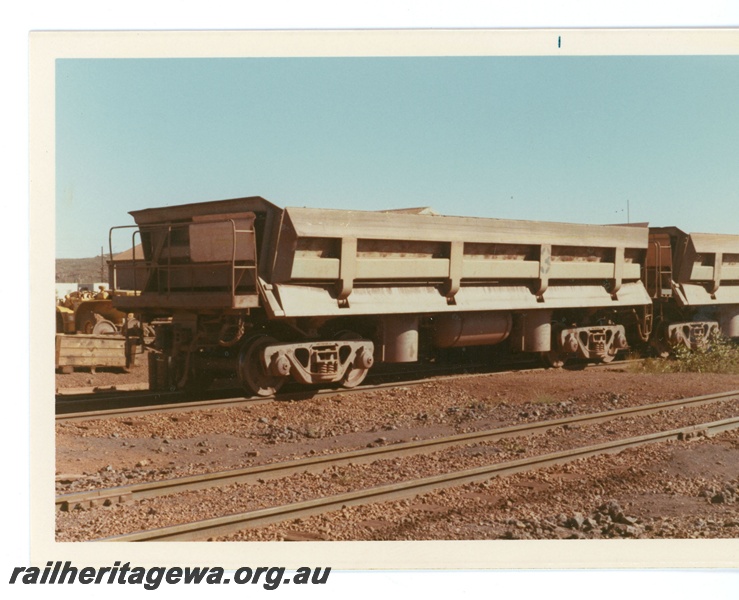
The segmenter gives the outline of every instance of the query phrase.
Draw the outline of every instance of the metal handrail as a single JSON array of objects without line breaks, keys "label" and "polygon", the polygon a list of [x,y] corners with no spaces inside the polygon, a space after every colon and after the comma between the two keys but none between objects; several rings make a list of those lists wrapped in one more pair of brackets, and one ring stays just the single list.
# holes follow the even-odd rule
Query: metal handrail
[{"label": "metal handrail", "polygon": [[136,278],[136,264],[135,237],[137,233],[140,234],[140,231],[137,225],[126,225],[124,226],[114,226],[109,229],[109,261],[113,268],[112,280],[110,283],[111,290],[113,291],[117,289],[117,275],[116,262],[113,258],[112,245],[113,230],[128,229],[134,228],[135,230],[132,234],[132,258],[134,273],[134,291],[137,291]]},{"label": "metal handrail", "polygon": [[[113,230],[117,229],[136,228],[131,237],[132,250],[133,286],[136,293],[144,291],[138,289],[137,273],[139,266],[135,248],[136,236],[142,237],[142,228],[148,232],[166,231],[166,250],[167,254],[166,265],[161,265],[157,259],[161,256],[161,250],[149,261],[144,260],[142,264],[148,271],[148,280],[153,277],[155,270],[158,274],[163,267],[166,271],[166,279],[165,290],[158,289],[156,293],[170,295],[172,291],[172,272],[178,269],[188,269],[191,273],[198,268],[211,268],[215,266],[229,266],[231,273],[230,292],[232,305],[236,296],[237,288],[242,279],[241,275],[237,278],[236,271],[254,270],[255,274],[255,291],[258,287],[256,231],[252,229],[238,230],[234,219],[229,219],[220,222],[230,222],[232,245],[230,260],[216,261],[201,264],[190,262],[183,264],[172,264],[172,233],[174,229],[192,226],[191,222],[174,224],[168,223],[153,227],[147,227],[141,228],[136,225],[119,226],[111,228],[109,234],[110,259],[113,269],[113,276],[117,282],[117,261],[113,260],[112,245]],[[254,259],[254,265],[236,265],[237,234],[250,234],[252,241],[252,255]],[[194,283],[192,275],[190,281],[190,289],[194,291]]]}]

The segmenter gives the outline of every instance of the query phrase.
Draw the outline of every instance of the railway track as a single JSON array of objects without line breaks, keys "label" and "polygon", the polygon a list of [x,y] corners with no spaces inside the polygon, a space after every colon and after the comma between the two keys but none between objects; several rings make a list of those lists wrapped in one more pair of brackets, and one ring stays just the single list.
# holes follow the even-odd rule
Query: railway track
[{"label": "railway track", "polygon": [[[419,385],[437,380],[442,377],[452,377],[500,374],[510,372],[510,366],[495,370],[483,369],[482,365],[469,365],[462,372],[424,371],[386,374],[382,377],[368,378],[368,383],[354,388],[337,388],[288,390],[272,397],[252,396],[243,396],[243,390],[234,388],[210,391],[195,399],[180,392],[150,392],[146,391],[124,392],[99,392],[88,394],[56,395],[56,421],[79,421],[101,418],[111,418],[156,413],[231,407],[285,400],[297,400],[343,393],[364,392],[402,386]],[[640,361],[636,359],[604,364],[588,364],[574,365],[572,369],[620,368]],[[520,371],[543,370],[547,367],[537,367],[527,362]]]},{"label": "railway track", "polygon": [[292,504],[247,512],[173,526],[110,537],[100,541],[196,541],[229,534],[250,527],[259,527],[272,523],[307,517],[339,509],[343,507],[396,500],[448,487],[458,486],[466,484],[562,464],[598,455],[617,453],[629,448],[681,438],[687,434],[702,432],[712,435],[739,427],[739,416],[729,419],[699,424],[688,427],[594,445],[471,469],[353,492]]},{"label": "railway track", "polygon": [[[272,402],[275,398],[252,397],[236,396],[233,390],[220,397],[192,400],[178,392],[152,394],[147,392],[138,397],[117,396],[107,399],[85,399],[61,403],[57,402],[55,418],[57,422],[69,422],[105,418],[110,418],[159,413],[231,407]],[[102,403],[106,404],[106,408],[98,408]]]},{"label": "railway track", "polygon": [[[621,417],[640,417],[662,411],[698,406],[715,402],[739,400],[739,391],[734,391],[596,413],[446,437],[392,445],[224,472],[62,495],[56,498],[57,508],[68,510],[77,505],[132,500],[237,483],[247,483],[283,477],[296,473],[322,470],[336,466],[367,463],[379,460],[433,452],[443,449],[518,436],[530,435],[559,427],[601,423]],[[124,540],[163,539],[201,539],[203,535],[222,535],[246,527],[263,525],[278,520],[296,518],[330,510],[338,506],[388,500],[426,492],[434,489],[467,483],[563,463],[601,453],[616,452],[629,447],[676,438],[689,432],[702,430],[713,432],[739,427],[739,417],[716,422],[683,428],[514,461],[391,485],[283,507],[271,508],[211,520],[198,524],[187,524],[159,530],[159,533],[142,532],[114,538]]]},{"label": "railway track", "polygon": [[[492,370],[490,364],[472,363],[467,365],[433,369],[421,368],[399,370],[394,369],[368,377],[365,384],[354,388],[306,388],[302,386],[286,386],[283,391],[274,396],[245,396],[241,386],[224,386],[198,394],[175,391],[156,392],[142,391],[129,392],[112,390],[101,390],[86,394],[56,394],[56,417],[58,421],[127,416],[156,412],[191,410],[202,408],[215,408],[283,400],[298,400],[317,396],[380,389],[400,385],[410,385],[424,383],[435,377],[454,376],[485,373],[505,372],[519,365],[508,364]],[[526,362],[522,366],[531,367],[534,363]]]}]

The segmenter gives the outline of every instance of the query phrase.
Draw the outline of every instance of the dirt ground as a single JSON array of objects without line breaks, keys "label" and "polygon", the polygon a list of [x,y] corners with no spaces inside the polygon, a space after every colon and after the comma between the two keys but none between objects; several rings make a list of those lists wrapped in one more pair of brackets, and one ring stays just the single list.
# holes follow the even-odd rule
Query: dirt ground
[{"label": "dirt ground", "polygon": [[[263,404],[258,406],[151,415],[57,424],[57,493],[250,466],[311,455],[504,426],[521,422],[543,420],[724,391],[739,389],[739,375],[640,374],[628,366],[613,365],[606,370],[546,370],[470,376],[392,389]],[[605,537],[605,525],[622,537],[738,537],[739,437],[731,433],[690,444],[661,444],[658,449],[641,449],[583,463],[576,470],[576,478],[562,476],[554,490],[548,473],[491,482],[492,489],[475,487],[432,494],[434,504],[456,516],[450,521],[433,518],[433,511],[411,517],[414,527],[396,525],[408,522],[409,503],[382,507],[384,527],[374,527],[373,508],[359,507],[342,516],[343,528],[333,522],[326,533],[321,516],[297,528],[321,539],[439,539]],[[130,373],[79,373],[57,376],[57,384],[72,387],[130,384],[145,378],[145,369],[139,367]],[[245,539],[289,539],[294,528],[272,527]],[[442,499],[466,505],[477,495],[486,498],[478,508],[467,508],[464,519]],[[715,406],[715,419],[735,415],[736,404]],[[364,521],[371,526],[357,528]]]},{"label": "dirt ground", "polygon": [[139,358],[138,362],[128,370],[117,368],[98,368],[92,371],[88,369],[78,369],[69,374],[55,373],[55,384],[57,391],[98,387],[103,388],[117,386],[147,385],[148,377],[148,368],[145,359]]}]

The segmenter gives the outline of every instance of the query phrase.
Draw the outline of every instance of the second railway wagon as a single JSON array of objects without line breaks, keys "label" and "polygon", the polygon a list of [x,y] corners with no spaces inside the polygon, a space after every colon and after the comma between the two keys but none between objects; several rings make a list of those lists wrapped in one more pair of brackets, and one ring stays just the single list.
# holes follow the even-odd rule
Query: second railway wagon
[{"label": "second railway wagon", "polygon": [[632,342],[647,341],[651,331],[651,299],[642,281],[649,233],[645,226],[606,226],[443,216],[399,211],[380,212],[277,207],[259,196],[133,211],[132,247],[142,246],[126,263],[111,262],[111,282],[123,277],[135,294],[114,297],[118,309],[139,314],[157,331],[150,359],[151,389],[200,387],[220,376],[235,374],[251,393],[270,396],[289,378],[305,384],[338,383],[348,387],[357,386],[375,362],[410,363],[432,357],[442,349],[508,343],[512,352],[537,353],[556,365],[571,357],[608,362]]},{"label": "second railway wagon", "polygon": [[650,231],[648,252],[644,279],[648,291],[654,302],[654,329],[651,342],[660,354],[667,355],[676,345],[694,349],[705,345],[713,335],[720,333],[729,338],[739,338],[739,235],[694,233],[689,234],[676,227],[652,227]]}]

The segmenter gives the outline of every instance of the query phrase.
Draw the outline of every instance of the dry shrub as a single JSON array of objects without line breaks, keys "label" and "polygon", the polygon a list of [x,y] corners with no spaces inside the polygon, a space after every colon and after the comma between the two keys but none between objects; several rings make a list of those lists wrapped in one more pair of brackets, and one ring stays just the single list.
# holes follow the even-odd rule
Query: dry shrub
[{"label": "dry shrub", "polygon": [[730,340],[718,335],[713,335],[706,344],[695,350],[691,350],[683,346],[677,347],[674,351],[674,356],[666,359],[647,359],[638,367],[638,371],[650,373],[705,373],[728,374],[739,374],[739,347]]}]

